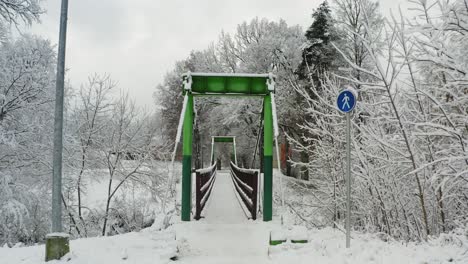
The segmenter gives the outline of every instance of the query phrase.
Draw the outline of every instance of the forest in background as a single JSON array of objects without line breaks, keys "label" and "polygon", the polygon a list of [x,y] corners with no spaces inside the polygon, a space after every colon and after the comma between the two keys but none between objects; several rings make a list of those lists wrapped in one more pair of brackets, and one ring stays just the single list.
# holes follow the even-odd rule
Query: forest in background
[{"label": "forest in background", "polygon": [[[94,74],[79,88],[68,85],[66,95],[63,204],[66,230],[74,237],[118,234],[147,227],[161,213],[161,205],[167,197],[164,190],[168,173],[165,163],[173,146],[182,103],[181,75],[186,72],[274,73],[277,77],[277,104],[281,141],[284,151],[284,174],[300,179],[299,189],[315,198],[307,201],[286,200],[289,210],[310,227],[342,226],[345,217],[344,156],[339,150],[344,148],[344,118],[335,108],[335,97],[344,86],[352,86],[358,93],[358,104],[353,116],[353,190],[352,195],[353,229],[365,232],[378,232],[400,240],[421,240],[468,225],[468,27],[468,0],[411,0],[411,15],[397,11],[387,18],[382,15],[378,3],[370,0],[335,0],[323,3],[313,11],[311,26],[304,31],[300,26],[258,18],[239,24],[234,33],[221,32],[220,37],[205,49],[192,51],[185,60],[177,62],[154,91],[157,113],[151,113],[137,106],[122,92],[110,75]],[[42,242],[49,229],[53,121],[56,59],[55,45],[41,37],[24,34],[14,38],[9,31],[21,23],[37,23],[43,11],[37,0],[0,0],[0,194],[0,245],[29,244]],[[260,131],[261,101],[205,98],[196,102],[195,141],[201,154],[211,135],[238,135],[238,153],[241,166],[260,168],[259,159],[254,160],[253,153]],[[92,208],[85,202],[92,189],[91,179],[103,183],[105,196],[99,206]],[[145,190],[152,195],[147,201],[138,197],[129,200],[118,195],[125,188]],[[318,208],[313,215],[303,208]]]},{"label": "forest in background", "polygon": [[[301,221],[311,226],[342,226],[345,215],[345,156],[341,150],[345,148],[344,118],[336,109],[335,102],[338,92],[349,85],[358,92],[358,104],[353,114],[352,161],[353,188],[352,193],[353,229],[367,232],[379,232],[401,240],[425,240],[429,236],[466,226],[468,222],[468,88],[467,65],[468,4],[467,0],[441,1],[410,0],[411,11],[396,10],[388,17],[383,16],[377,2],[369,0],[335,0],[322,3],[312,14],[313,23],[305,32],[298,26],[290,26],[284,20],[272,21],[257,18],[240,24],[232,35],[223,31],[217,40],[203,50],[195,50],[185,60],[179,61],[155,92],[156,103],[164,109],[159,113],[166,134],[174,138],[182,102],[181,75],[186,72],[274,73],[277,77],[276,96],[285,175],[305,180],[304,189],[317,198],[312,201],[285,201]],[[261,102],[253,100],[196,98],[195,144],[206,145],[212,135],[237,135],[239,162],[245,167],[260,168],[259,159],[253,156],[257,140],[261,134]],[[320,208],[320,214],[305,214],[303,208]],[[224,150],[229,153],[227,145]]]}]

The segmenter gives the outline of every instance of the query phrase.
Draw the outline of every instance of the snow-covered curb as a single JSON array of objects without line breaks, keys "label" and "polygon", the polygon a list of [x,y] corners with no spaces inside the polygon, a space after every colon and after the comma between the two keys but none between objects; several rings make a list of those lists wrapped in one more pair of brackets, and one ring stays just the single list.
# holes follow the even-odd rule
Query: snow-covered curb
[{"label": "snow-covered curb", "polygon": [[427,264],[450,263],[455,263],[464,264],[468,263],[468,239],[466,235],[458,234],[448,234],[442,235],[438,238],[425,242],[418,243],[412,242],[407,243],[395,241],[382,241],[377,234],[359,234],[353,233],[350,248],[346,250],[345,243],[345,236],[341,231],[330,228],[319,229],[308,231],[309,242],[304,244],[295,244],[288,242],[278,245],[270,247],[269,254],[272,260],[280,262],[287,261],[287,263],[310,263],[311,259],[315,263],[327,264],[356,263],[362,264],[373,263],[384,264],[407,263]]}]

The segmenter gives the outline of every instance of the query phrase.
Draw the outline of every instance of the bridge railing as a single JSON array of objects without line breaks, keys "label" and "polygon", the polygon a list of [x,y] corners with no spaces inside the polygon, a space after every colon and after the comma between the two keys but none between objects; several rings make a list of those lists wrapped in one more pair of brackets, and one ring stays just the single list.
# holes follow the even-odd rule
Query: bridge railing
[{"label": "bridge railing", "polygon": [[230,165],[231,170],[231,174],[234,184],[236,190],[245,205],[249,211],[253,220],[256,220],[257,213],[257,209],[258,179],[258,170],[244,169],[236,166],[232,161]]},{"label": "bridge railing", "polygon": [[213,165],[207,168],[199,169],[195,171],[196,175],[196,204],[195,219],[198,220],[201,218],[201,213],[205,206],[208,199],[210,195],[215,181],[216,175],[216,167],[217,163],[215,162]]}]

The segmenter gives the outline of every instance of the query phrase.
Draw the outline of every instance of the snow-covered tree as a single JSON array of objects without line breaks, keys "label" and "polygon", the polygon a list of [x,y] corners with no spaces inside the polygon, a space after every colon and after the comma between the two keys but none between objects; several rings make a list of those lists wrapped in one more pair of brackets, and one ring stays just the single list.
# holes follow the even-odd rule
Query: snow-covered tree
[{"label": "snow-covered tree", "polygon": [[152,157],[152,143],[156,131],[154,127],[146,125],[149,123],[149,115],[136,108],[134,102],[130,101],[127,95],[122,94],[112,106],[112,114],[109,120],[109,124],[106,128],[108,133],[102,144],[101,152],[102,160],[108,171],[108,186],[106,203],[102,229],[102,235],[107,235],[107,226],[109,219],[112,201],[117,192],[128,180],[137,178],[145,173],[144,163],[150,161]]},{"label": "snow-covered tree", "polygon": [[[99,151],[106,136],[108,126],[108,117],[111,111],[112,101],[111,93],[117,84],[107,75],[102,76],[95,74],[88,78],[88,82],[80,88],[78,95],[75,101],[75,108],[71,109],[69,126],[70,128],[66,131],[70,134],[69,138],[74,139],[67,148],[71,151],[67,152],[70,157],[70,167],[74,168],[77,172],[77,177],[72,177],[68,186],[68,191],[76,192],[76,205],[77,217],[83,230],[79,230],[80,236],[87,236],[87,228],[82,211],[85,206],[82,201],[82,197],[86,191],[86,185],[83,180],[86,171],[90,169],[99,167],[98,159]],[[74,208],[67,207],[72,211]]]},{"label": "snow-covered tree", "polygon": [[4,42],[8,41],[9,32],[12,25],[18,27],[21,23],[25,23],[27,25],[32,25],[33,22],[38,22],[41,14],[44,12],[41,8],[40,4],[40,0],[0,0],[0,42]]},{"label": "snow-covered tree", "polygon": [[330,43],[339,39],[336,29],[334,20],[332,16],[332,11],[327,1],[325,1],[316,9],[312,15],[313,21],[311,25],[307,30],[305,34],[308,42],[303,46],[302,61],[297,71],[300,78],[304,80],[311,80],[317,89],[319,89],[321,85],[320,81],[321,75],[333,69],[337,68],[337,55],[336,51]]},{"label": "snow-covered tree", "polygon": [[[339,42],[332,43],[354,74],[332,73],[321,78],[322,93],[316,93],[315,98],[304,90],[303,95],[308,105],[306,112],[314,118],[315,122],[303,124],[303,128],[319,136],[309,138],[310,143],[300,146],[311,153],[310,172],[318,202],[326,208],[322,213],[328,216],[328,223],[339,226],[343,218],[345,195],[343,188],[344,178],[344,154],[336,150],[344,148],[343,117],[336,112],[334,101],[343,84],[352,84],[359,89],[359,100],[353,119],[353,213],[354,229],[382,232],[403,239],[427,239],[428,235],[438,234],[466,224],[466,198],[466,141],[466,68],[466,41],[463,27],[467,10],[463,1],[443,2],[417,1],[415,10],[419,12],[414,20],[393,17],[381,30],[373,31],[374,23],[369,20],[378,17],[369,2],[357,1],[354,10],[360,10],[362,30],[358,31],[349,26],[342,28],[357,39],[365,58],[362,64],[356,58],[356,52],[352,52]],[[311,150],[311,143],[317,147]],[[348,1],[336,1],[342,4]]]},{"label": "snow-covered tree", "polygon": [[[199,72],[235,72],[259,73],[274,72],[282,80],[279,84],[278,91],[286,96],[278,96],[279,106],[297,107],[291,98],[285,95],[291,94],[293,90],[288,79],[280,77],[288,75],[293,80],[295,70],[300,60],[300,47],[303,43],[304,39],[302,30],[297,26],[288,26],[285,21],[274,22],[256,18],[248,22],[239,24],[234,35],[222,32],[217,43],[202,51],[193,51],[185,61],[177,63],[175,70],[167,75],[163,84],[159,86],[155,94],[158,104],[164,109],[161,113],[164,122],[170,130],[170,134],[174,136],[180,114],[182,101],[181,74],[186,71]],[[252,155],[259,132],[259,128],[261,113],[261,101],[257,100],[208,98],[197,98],[195,105],[197,115],[196,118],[203,144],[209,144],[211,135],[224,135],[231,134],[239,136],[237,143],[239,144],[239,158],[251,167]],[[286,115],[278,114],[283,124],[287,123],[291,120]],[[279,110],[287,112],[286,107],[278,107]]]},{"label": "snow-covered tree", "polygon": [[[51,142],[53,113],[52,112],[53,85],[55,64],[55,54],[51,45],[48,41],[32,36],[25,35],[15,40],[9,40],[1,44],[0,58],[0,174],[5,187],[10,187],[11,192],[0,192],[0,199],[5,204],[16,205],[3,207],[1,215],[9,216],[13,224],[12,216],[18,216],[16,209],[26,210],[20,225],[15,226],[27,230],[37,230],[37,232],[22,232],[8,238],[8,243],[14,243],[20,240],[24,242],[35,242],[44,234],[48,221],[42,217],[47,211],[47,202],[41,202],[45,195],[44,191],[48,185],[48,181],[45,177],[50,171],[50,161],[47,154],[51,152]],[[19,193],[22,191],[27,192],[25,186],[36,185],[36,190],[25,193]],[[31,221],[37,216],[37,222]],[[32,212],[40,212],[39,216]],[[13,191],[14,187],[20,190]]]},{"label": "snow-covered tree", "polygon": [[[359,67],[373,70],[373,65],[370,61],[370,57],[361,37],[373,43],[377,51],[382,44],[382,36],[384,24],[384,19],[379,10],[379,3],[369,0],[335,0],[333,5],[334,17],[336,24],[337,31],[340,37],[339,40],[334,42],[340,49],[353,63]],[[347,77],[358,80],[356,88],[359,91],[360,86],[359,81],[366,82],[373,78],[365,73],[343,64],[343,67],[349,69],[349,73]]]}]

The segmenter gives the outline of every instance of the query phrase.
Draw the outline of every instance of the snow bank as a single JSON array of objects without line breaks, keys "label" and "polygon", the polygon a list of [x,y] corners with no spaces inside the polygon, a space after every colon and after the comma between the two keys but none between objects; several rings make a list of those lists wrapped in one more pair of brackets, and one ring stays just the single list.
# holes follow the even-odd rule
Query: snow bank
[{"label": "snow bank", "polygon": [[[106,263],[118,264],[120,263],[131,264],[149,264],[168,263],[172,257],[176,255],[176,249],[175,232],[168,230],[157,232],[145,229],[140,232],[135,232],[117,236],[71,240],[70,243],[71,252],[65,256],[59,261],[52,261],[47,263],[89,264]],[[17,248],[0,248],[0,263],[11,264],[33,264],[44,263],[45,245]]]},{"label": "snow bank", "polygon": [[383,264],[406,263],[422,264],[455,263],[464,264],[468,263],[468,239],[466,235],[455,234],[443,235],[426,243],[405,243],[393,241],[386,242],[381,240],[376,234],[360,234],[352,233],[351,247],[346,250],[345,243],[345,236],[341,231],[330,228],[326,228],[319,230],[308,231],[309,243],[303,244],[293,244],[289,242],[275,246],[271,246],[269,252],[271,258],[274,262],[293,263],[312,263],[310,262],[325,264]]}]

